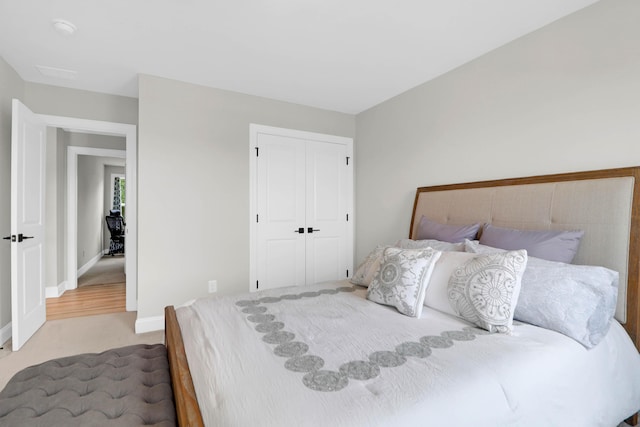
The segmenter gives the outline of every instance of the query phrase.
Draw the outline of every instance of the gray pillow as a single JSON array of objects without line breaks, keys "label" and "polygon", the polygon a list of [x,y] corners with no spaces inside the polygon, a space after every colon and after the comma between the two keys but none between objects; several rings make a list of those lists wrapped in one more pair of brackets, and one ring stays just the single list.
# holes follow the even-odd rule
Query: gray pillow
[{"label": "gray pillow", "polygon": [[532,230],[522,230],[498,227],[486,223],[483,229],[479,242],[482,244],[493,247],[508,250],[526,249],[529,256],[540,258],[547,260],[567,263],[571,263],[577,253],[580,242],[584,232],[579,230],[573,231],[558,231],[546,230],[542,231]]},{"label": "gray pillow", "polygon": [[[609,269],[597,266],[575,265],[544,260],[529,256],[528,264],[523,276],[519,299],[515,309],[514,319],[555,331],[574,339],[587,348],[592,348],[600,342],[609,330],[615,312],[618,290],[618,273]],[[469,252],[486,254],[502,250],[466,241],[465,248]]]},{"label": "gray pillow", "polygon": [[480,224],[462,225],[455,225],[443,224],[430,220],[423,216],[422,215],[417,232],[417,240],[429,239],[433,239],[446,242],[455,243],[464,242],[465,238],[471,240],[475,239],[480,228]]}]

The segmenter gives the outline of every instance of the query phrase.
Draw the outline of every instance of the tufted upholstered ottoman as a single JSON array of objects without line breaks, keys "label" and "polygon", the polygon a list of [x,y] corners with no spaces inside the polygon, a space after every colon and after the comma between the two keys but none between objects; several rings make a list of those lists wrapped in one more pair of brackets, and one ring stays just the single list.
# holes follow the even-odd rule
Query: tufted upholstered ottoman
[{"label": "tufted upholstered ottoman", "polygon": [[84,354],[51,360],[22,370],[15,375],[0,394],[0,426],[47,426],[140,426],[145,425],[176,426],[176,417],[166,349],[162,344],[150,345],[136,345],[113,349],[97,354]]}]

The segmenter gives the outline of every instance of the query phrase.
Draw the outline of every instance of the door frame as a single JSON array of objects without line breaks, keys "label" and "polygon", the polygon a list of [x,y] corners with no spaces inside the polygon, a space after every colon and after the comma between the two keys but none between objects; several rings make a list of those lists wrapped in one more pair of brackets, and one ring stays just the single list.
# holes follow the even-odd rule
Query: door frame
[{"label": "door frame", "polygon": [[[89,156],[119,158],[126,159],[126,150],[105,149],[89,147],[73,146],[68,146],[67,151],[67,234],[68,238],[67,247],[67,266],[68,272],[66,290],[77,289],[77,281],[79,276],[77,263],[78,217],[78,156],[82,155]],[[127,252],[125,249],[125,271],[130,261],[127,257]],[[105,249],[101,248],[101,255]],[[76,271],[75,275],[70,273]],[[81,270],[85,270],[85,268],[81,267]]]},{"label": "door frame", "polygon": [[[117,136],[125,138],[126,166],[126,186],[127,198],[133,201],[127,208],[127,226],[126,251],[127,255],[126,306],[126,311],[137,311],[137,129],[136,125],[121,123],[39,114],[48,127],[62,128],[66,131],[71,132]],[[67,154],[67,177],[69,177],[70,169],[75,166],[75,171],[72,178],[67,183],[67,285],[69,290],[77,287],[77,154],[83,150],[69,150]],[[72,201],[71,193],[76,195],[73,209],[69,206]],[[91,147],[75,147],[71,146],[70,149],[88,149]],[[109,150],[103,149],[107,151],[120,151],[118,150]]]},{"label": "door frame", "polygon": [[[257,214],[257,187],[256,183],[257,175],[257,143],[259,134],[268,134],[330,143],[343,144],[347,146],[350,154],[350,164],[354,164],[353,138],[270,126],[250,123],[249,128],[249,180],[250,184],[249,199],[249,224],[250,244],[249,289],[252,293],[258,290],[256,285],[257,275]],[[349,198],[347,205],[348,212],[352,212],[352,218],[347,224],[347,252],[354,256],[355,203],[355,167],[351,168],[351,190],[348,194]]]}]

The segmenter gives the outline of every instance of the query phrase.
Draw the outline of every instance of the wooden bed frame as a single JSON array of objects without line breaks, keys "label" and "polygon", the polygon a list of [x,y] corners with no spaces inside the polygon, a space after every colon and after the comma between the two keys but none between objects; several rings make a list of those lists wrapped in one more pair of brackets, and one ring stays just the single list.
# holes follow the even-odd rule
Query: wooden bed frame
[{"label": "wooden bed frame", "polygon": [[165,309],[165,343],[167,350],[169,361],[171,380],[176,408],[178,424],[179,426],[200,427],[204,425],[196,395],[185,351],[182,335],[175,311],[174,306],[167,306]]},{"label": "wooden bed frame", "polygon": [[[414,229],[417,201],[421,192],[508,186],[517,185],[572,181],[607,178],[626,177],[634,177],[629,250],[626,323],[623,325],[636,346],[640,351],[640,295],[639,291],[640,283],[640,167],[623,168],[528,177],[426,187],[421,187],[417,189],[411,222],[410,238]],[[169,362],[179,426],[204,426],[187,360],[181,332],[173,305],[165,308],[165,334],[166,344],[169,356]],[[632,425],[636,425],[638,421],[637,414],[626,421]]]}]

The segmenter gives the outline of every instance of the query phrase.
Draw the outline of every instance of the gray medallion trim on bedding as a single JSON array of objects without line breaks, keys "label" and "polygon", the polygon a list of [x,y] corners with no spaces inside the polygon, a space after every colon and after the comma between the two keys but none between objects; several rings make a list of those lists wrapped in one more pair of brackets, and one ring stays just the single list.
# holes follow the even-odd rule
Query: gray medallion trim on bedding
[{"label": "gray medallion trim on bedding", "polygon": [[253,300],[239,300],[235,304],[251,323],[255,323],[254,330],[263,334],[262,341],[275,346],[272,350],[276,356],[287,358],[284,365],[287,370],[305,374],[302,378],[302,383],[311,390],[326,392],[338,391],[348,386],[350,380],[370,380],[381,374],[381,368],[391,368],[403,366],[409,357],[423,359],[429,357],[434,349],[446,349],[452,347],[455,341],[470,341],[481,335],[490,334],[486,331],[469,325],[460,330],[442,332],[439,336],[422,336],[413,341],[407,341],[398,345],[392,350],[381,350],[370,353],[367,360],[353,360],[341,364],[336,371],[324,369],[325,361],[321,356],[307,354],[310,345],[296,339],[295,333],[284,330],[286,324],[276,320],[276,316],[268,313],[268,308],[260,304],[273,304],[286,300],[298,300],[342,293],[354,292],[357,287],[339,287],[334,289],[323,289],[318,291],[287,294],[277,297],[264,297]]}]

